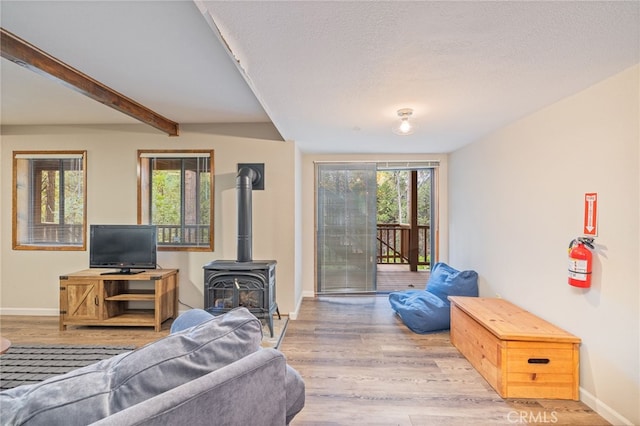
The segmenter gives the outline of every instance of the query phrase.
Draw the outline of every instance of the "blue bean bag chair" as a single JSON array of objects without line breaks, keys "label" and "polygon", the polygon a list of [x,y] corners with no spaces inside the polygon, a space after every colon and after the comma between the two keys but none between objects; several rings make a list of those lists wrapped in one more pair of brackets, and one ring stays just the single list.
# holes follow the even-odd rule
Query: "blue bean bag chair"
[{"label": "blue bean bag chair", "polygon": [[407,327],[413,331],[420,334],[449,329],[450,325],[450,303],[447,296],[465,296],[478,297],[477,273],[471,270],[459,271],[444,263],[440,262],[435,264],[432,270],[428,281],[425,290],[412,290],[393,292],[389,294],[389,301],[393,309],[401,318]]}]

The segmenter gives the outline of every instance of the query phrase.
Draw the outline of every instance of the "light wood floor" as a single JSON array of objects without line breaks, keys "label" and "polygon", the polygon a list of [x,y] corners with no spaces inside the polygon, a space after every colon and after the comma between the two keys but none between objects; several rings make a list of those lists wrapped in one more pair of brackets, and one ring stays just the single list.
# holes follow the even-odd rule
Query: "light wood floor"
[{"label": "light wood floor", "polygon": [[386,296],[309,297],[304,299],[298,318],[290,322],[280,350],[286,354],[289,363],[301,373],[306,382],[306,404],[304,410],[293,420],[292,425],[479,425],[518,424],[607,425],[606,421],[581,402],[554,400],[503,400],[497,394],[458,351],[451,345],[448,332],[419,335],[408,330],[390,308]]},{"label": "light wood floor", "polygon": [[59,316],[16,316],[2,315],[0,319],[0,333],[3,337],[8,339],[14,344],[75,344],[98,345],[102,344],[109,345],[132,345],[138,347],[161,338],[169,333],[171,319],[164,323],[161,331],[155,332],[152,327],[136,327],[68,326],[66,331],[59,331]]},{"label": "light wood floor", "polygon": [[[604,425],[609,424],[581,402],[553,400],[502,400],[450,343],[448,332],[425,335],[414,334],[405,327],[390,308],[386,296],[305,297],[297,320],[290,321],[280,350],[286,354],[289,363],[301,373],[306,383],[306,406],[291,423],[295,426],[310,425],[486,425],[509,424]],[[1,316],[0,333],[14,343],[143,345],[168,334],[170,322],[165,323],[161,332],[154,332],[151,328],[115,327],[68,327],[68,331],[58,331],[58,317]]]}]

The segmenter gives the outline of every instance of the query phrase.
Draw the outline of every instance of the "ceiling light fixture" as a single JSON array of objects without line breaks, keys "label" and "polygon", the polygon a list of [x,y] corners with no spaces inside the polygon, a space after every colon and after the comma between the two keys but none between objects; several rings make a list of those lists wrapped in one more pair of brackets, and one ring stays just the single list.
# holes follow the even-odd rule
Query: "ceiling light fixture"
[{"label": "ceiling light fixture", "polygon": [[392,129],[395,134],[400,135],[409,135],[414,132],[415,128],[409,120],[410,117],[413,113],[413,109],[409,108],[398,109],[397,113],[401,120],[400,124]]}]

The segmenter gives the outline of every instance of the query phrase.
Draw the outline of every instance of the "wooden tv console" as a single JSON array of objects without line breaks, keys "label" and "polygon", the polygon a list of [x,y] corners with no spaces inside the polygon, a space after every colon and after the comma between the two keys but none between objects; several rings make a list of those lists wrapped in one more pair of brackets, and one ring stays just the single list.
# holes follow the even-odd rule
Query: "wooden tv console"
[{"label": "wooden tv console", "polygon": [[107,274],[103,273],[116,272],[112,269],[89,269],[60,276],[60,330],[66,330],[66,325],[135,326],[153,326],[155,331],[160,331],[164,320],[178,316],[178,269],[154,269],[131,275]]}]

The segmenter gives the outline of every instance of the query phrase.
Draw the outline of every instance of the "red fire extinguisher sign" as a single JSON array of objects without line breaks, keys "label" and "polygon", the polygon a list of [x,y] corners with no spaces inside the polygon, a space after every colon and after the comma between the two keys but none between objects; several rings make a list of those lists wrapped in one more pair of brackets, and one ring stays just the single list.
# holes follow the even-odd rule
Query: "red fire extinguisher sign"
[{"label": "red fire extinguisher sign", "polygon": [[584,208],[584,219],[583,234],[589,236],[597,236],[597,193],[585,193]]}]

